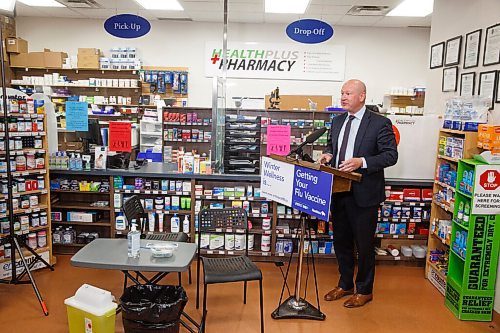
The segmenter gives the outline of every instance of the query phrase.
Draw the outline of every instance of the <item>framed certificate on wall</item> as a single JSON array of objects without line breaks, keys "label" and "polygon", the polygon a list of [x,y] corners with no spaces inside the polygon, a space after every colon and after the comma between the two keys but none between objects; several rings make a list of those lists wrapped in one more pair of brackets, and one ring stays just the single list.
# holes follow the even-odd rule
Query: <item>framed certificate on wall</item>
[{"label": "framed certificate on wall", "polygon": [[490,71],[486,72],[481,72],[479,78],[479,86],[478,95],[484,97],[485,97],[491,100],[490,109],[490,111],[493,107],[493,103],[495,96],[495,87],[496,81],[497,71]]},{"label": "framed certificate on wall", "polygon": [[470,97],[474,95],[475,85],[475,77],[476,73],[475,72],[472,72],[468,73],[462,73],[461,75],[460,90],[460,96],[466,97]]},{"label": "framed certificate on wall", "polygon": [[444,61],[445,66],[455,65],[459,64],[460,58],[461,48],[462,36],[457,36],[446,41],[445,63]]},{"label": "framed certificate on wall", "polygon": [[439,68],[443,66],[444,56],[444,46],[445,46],[444,42],[440,42],[442,43],[438,43],[431,46],[430,63],[430,69]]},{"label": "framed certificate on wall", "polygon": [[497,72],[496,92],[495,103],[500,103],[500,71]]},{"label": "framed certificate on wall", "polygon": [[444,68],[443,70],[442,85],[442,91],[445,92],[452,92],[457,91],[458,68],[458,67],[459,66],[453,66],[455,67]]},{"label": "framed certificate on wall", "polygon": [[498,24],[491,26],[486,29],[485,45],[483,55],[483,65],[486,66],[500,63],[500,22]]},{"label": "framed certificate on wall", "polygon": [[482,30],[480,29],[466,34],[465,41],[464,61],[463,68],[465,69],[470,68],[477,67],[479,63],[479,56],[481,41]]}]

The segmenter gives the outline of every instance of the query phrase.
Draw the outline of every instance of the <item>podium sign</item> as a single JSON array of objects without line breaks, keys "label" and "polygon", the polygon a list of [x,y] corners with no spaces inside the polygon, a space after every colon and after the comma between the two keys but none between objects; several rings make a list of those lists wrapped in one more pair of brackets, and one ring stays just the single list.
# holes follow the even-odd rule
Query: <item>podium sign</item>
[{"label": "podium sign", "polygon": [[261,187],[261,194],[266,198],[296,209],[300,211],[316,217],[322,220],[327,220],[329,214],[333,180],[333,175],[328,173],[298,165],[278,161],[267,157],[262,157]]}]

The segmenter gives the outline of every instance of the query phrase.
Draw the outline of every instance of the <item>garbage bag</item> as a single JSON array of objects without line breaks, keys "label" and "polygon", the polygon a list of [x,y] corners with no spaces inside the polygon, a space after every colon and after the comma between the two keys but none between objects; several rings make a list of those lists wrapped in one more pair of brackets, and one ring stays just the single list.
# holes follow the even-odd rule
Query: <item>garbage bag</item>
[{"label": "garbage bag", "polygon": [[125,333],[178,333],[180,329],[179,322],[180,321],[176,321],[164,323],[147,323],[140,321],[136,321],[123,319],[123,325]]},{"label": "garbage bag", "polygon": [[140,321],[147,323],[166,323],[178,320],[188,300],[186,292],[182,286],[164,285],[136,285],[127,287],[120,299],[122,310],[122,317],[129,320]]}]

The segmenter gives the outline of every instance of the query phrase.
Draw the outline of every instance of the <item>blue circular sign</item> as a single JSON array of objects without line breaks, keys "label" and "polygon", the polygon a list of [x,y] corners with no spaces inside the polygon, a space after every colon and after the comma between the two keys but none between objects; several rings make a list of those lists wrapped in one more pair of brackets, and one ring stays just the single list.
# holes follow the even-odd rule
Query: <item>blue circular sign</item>
[{"label": "blue circular sign", "polygon": [[331,38],[334,34],[334,30],[332,26],[325,22],[319,20],[313,19],[303,19],[291,23],[287,26],[286,31],[287,35],[292,39],[298,42],[303,43],[310,44],[321,43]]},{"label": "blue circular sign", "polygon": [[123,38],[136,38],[141,37],[145,35],[150,31],[151,27],[150,23],[144,18],[140,16],[131,14],[119,14],[121,15],[116,15],[109,18],[105,21],[104,26],[105,30],[110,34],[116,37]]}]

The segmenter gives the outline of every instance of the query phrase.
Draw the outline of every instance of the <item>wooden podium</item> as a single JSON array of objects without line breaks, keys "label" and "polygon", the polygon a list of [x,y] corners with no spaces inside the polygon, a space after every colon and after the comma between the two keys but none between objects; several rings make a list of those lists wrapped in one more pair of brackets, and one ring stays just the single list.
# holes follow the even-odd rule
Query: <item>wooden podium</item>
[{"label": "wooden podium", "polygon": [[[284,290],[287,283],[288,274],[293,252],[290,254],[287,272],[285,276],[278,307],[271,315],[273,319],[301,319],[324,320],[327,316],[320,311],[319,300],[314,259],[314,254],[310,251],[312,258],[313,269],[315,282],[317,306],[316,308],[306,300],[300,297],[300,292],[302,276],[302,270],[304,255],[304,248],[306,217],[307,214],[301,211],[300,230],[300,234],[298,250],[299,255],[296,276],[294,292],[288,299],[282,302]],[[361,181],[361,175],[357,173],[347,173],[331,167],[314,163],[304,161],[287,156],[272,155],[269,157],[273,160],[292,165],[333,175],[333,179],[331,192],[326,195],[331,196],[331,193],[346,192],[351,190],[352,181]],[[325,219],[328,220],[328,214]]]}]

